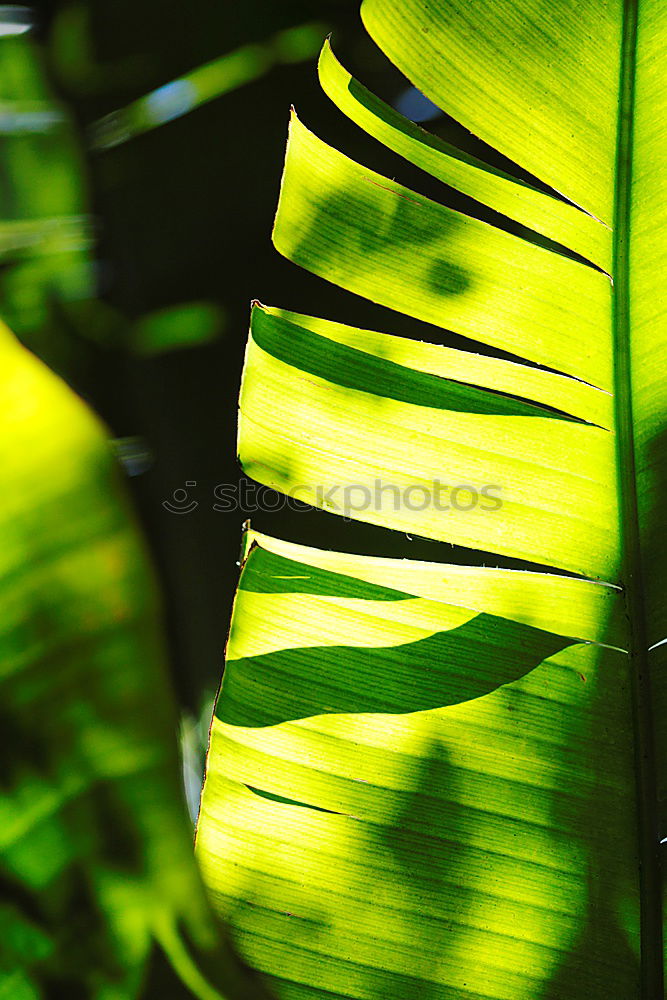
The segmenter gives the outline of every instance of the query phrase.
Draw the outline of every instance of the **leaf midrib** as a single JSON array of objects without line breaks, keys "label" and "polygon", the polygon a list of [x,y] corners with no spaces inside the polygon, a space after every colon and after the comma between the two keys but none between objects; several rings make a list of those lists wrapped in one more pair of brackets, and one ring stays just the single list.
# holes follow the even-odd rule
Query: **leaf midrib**
[{"label": "leaf midrib", "polygon": [[641,974],[641,1000],[656,1000],[663,995],[662,911],[661,900],[656,768],[653,740],[651,698],[640,529],[638,509],[631,374],[631,296],[630,279],[633,127],[638,25],[638,0],[625,0],[624,5],[615,178],[614,209],[612,324],[614,345],[614,377],[618,459],[617,463],[619,506],[621,522],[621,580],[624,587],[628,619],[638,804],[640,880]]}]

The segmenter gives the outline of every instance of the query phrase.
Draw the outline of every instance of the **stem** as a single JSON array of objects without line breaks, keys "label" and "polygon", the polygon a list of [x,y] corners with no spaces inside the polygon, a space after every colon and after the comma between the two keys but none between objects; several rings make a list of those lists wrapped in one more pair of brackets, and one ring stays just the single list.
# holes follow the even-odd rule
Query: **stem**
[{"label": "stem", "polygon": [[615,186],[613,266],[614,280],[612,314],[615,355],[615,399],[618,446],[618,492],[624,543],[621,570],[625,593],[630,635],[630,659],[636,755],[640,863],[641,997],[645,1000],[658,1000],[663,994],[662,914],[656,774],[641,547],[637,496],[631,372],[630,257],[633,122],[637,42],[638,0],[625,0],[620,81]]}]

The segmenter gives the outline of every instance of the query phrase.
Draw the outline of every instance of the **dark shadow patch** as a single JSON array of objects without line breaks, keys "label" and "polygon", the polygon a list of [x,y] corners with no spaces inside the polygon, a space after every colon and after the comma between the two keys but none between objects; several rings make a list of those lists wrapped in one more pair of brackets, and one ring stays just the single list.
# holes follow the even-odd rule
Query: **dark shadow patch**
[{"label": "dark shadow patch", "polygon": [[364,648],[337,646],[289,649],[227,662],[216,713],[220,721],[239,726],[266,726],[322,714],[373,713],[402,714],[443,707],[478,698],[525,675],[549,657],[576,641],[513,621],[481,613],[463,625],[412,643],[383,648]]}]

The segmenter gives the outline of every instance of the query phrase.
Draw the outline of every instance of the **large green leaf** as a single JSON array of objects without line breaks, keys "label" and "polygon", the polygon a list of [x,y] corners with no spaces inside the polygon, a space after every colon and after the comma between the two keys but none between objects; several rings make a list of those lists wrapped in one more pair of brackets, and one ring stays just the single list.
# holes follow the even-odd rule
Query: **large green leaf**
[{"label": "large green leaf", "polygon": [[530,572],[403,562],[329,553],[251,536],[243,567],[211,742],[198,836],[198,853],[218,910],[228,918],[244,953],[283,997],[574,1000],[579,997],[654,1000],[664,993],[659,842],[665,834],[665,594],[667,545],[659,520],[667,466],[663,437],[667,402],[663,216],[667,213],[664,46],[667,39],[667,10],[655,0],[594,2],[526,0],[364,0],[362,18],[373,39],[426,96],[525,171],[521,180],[428,135],[373,96],[341,66],[327,43],[319,63],[323,88],[342,111],[380,142],[473,201],[433,200],[346,158],[293,117],[273,242],[281,253],[325,280],[430,325],[486,344],[487,357],[256,305],[253,315],[240,404],[239,454],[244,470],[261,482],[333,513],[539,565]]}]

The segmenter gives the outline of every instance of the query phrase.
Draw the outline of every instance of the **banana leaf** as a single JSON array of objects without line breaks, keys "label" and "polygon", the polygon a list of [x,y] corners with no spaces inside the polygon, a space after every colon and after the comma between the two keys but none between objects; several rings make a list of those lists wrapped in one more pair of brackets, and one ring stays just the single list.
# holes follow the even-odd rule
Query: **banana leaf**
[{"label": "banana leaf", "polygon": [[[249,533],[211,736],[196,848],[213,903],[243,954],[281,999],[417,997],[432,1000],[654,1000],[663,995],[661,842],[665,836],[665,683],[667,539],[659,517],[666,479],[667,333],[665,328],[667,95],[662,57],[667,41],[667,9],[655,0],[595,3],[572,0],[364,0],[361,17],[372,38],[414,86],[479,140],[475,156],[411,123],[352,76],[325,43],[319,75],[327,96],[369,136],[429,175],[426,195],[356,163],[293,116],[273,240],[280,253],[318,277],[422,324],[424,342],[255,304],[240,399],[239,455],[244,471],[265,485],[333,514],[443,542],[441,563],[335,553]],[[450,543],[470,549],[469,565],[447,565]],[[524,569],[488,568],[499,558]]]}]

